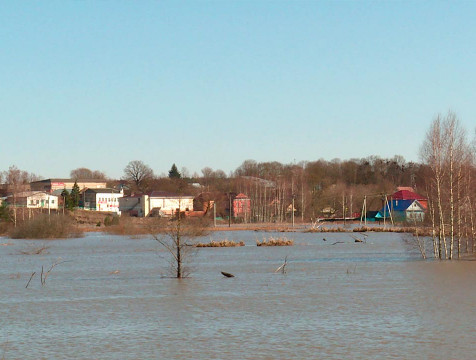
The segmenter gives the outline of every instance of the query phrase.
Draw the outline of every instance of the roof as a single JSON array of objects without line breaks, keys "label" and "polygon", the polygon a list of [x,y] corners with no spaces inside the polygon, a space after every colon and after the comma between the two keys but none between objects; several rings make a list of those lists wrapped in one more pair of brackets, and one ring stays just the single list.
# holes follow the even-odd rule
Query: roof
[{"label": "roof", "polygon": [[391,195],[392,199],[401,200],[427,200],[425,197],[414,192],[407,190],[400,190]]},{"label": "roof", "polygon": [[240,194],[236,195],[235,199],[248,199],[250,198],[246,195],[242,193],[238,193]]},{"label": "roof", "polygon": [[149,193],[149,197],[154,198],[193,198],[193,195],[179,194],[171,192],[163,191],[151,191],[153,192]]},{"label": "roof", "polygon": [[423,212],[424,208],[418,201],[414,199],[406,200],[393,199],[392,201],[388,202],[388,204],[380,209],[379,213],[383,215],[385,210],[386,215],[390,213],[390,210],[395,211],[405,211],[415,202],[416,202]]},{"label": "roof", "polygon": [[[45,192],[41,191],[23,191],[25,192],[20,192],[15,194],[16,199],[17,198],[21,198],[28,197],[41,194],[41,195],[45,195],[54,196],[56,195],[51,195]],[[13,194],[12,194],[7,197],[9,198],[13,198]]]},{"label": "roof", "polygon": [[104,179],[79,179],[61,178],[49,178],[51,179],[47,179],[36,181],[31,182],[31,184],[38,183],[47,183],[52,182],[50,183],[65,182],[70,182],[74,183],[75,182],[82,183],[86,183],[91,182],[96,183],[101,182],[99,183],[104,183],[107,181]]},{"label": "roof", "polygon": [[107,188],[88,188],[84,191],[87,192],[92,192],[97,194],[98,193],[108,193],[120,194],[120,191],[115,189]]}]

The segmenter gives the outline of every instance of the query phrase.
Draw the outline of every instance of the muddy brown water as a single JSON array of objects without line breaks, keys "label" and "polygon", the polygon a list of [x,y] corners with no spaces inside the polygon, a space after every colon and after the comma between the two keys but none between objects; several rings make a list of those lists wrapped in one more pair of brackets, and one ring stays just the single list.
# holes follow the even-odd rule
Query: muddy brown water
[{"label": "muddy brown water", "polygon": [[[391,233],[370,233],[366,243],[355,243],[348,233],[280,233],[240,231],[214,233],[204,239],[245,241],[246,247],[200,249],[193,258],[191,278],[180,280],[167,277],[169,256],[151,239],[138,239],[94,233],[80,239],[44,241],[0,239],[0,359],[328,359],[474,359],[476,355],[476,261],[422,261],[418,251],[407,235]],[[255,247],[255,240],[283,235],[296,241],[293,247]],[[57,260],[65,261],[52,270],[43,287],[40,283],[41,265],[47,270]],[[21,254],[46,244],[48,250],[39,255]],[[287,274],[274,273],[287,255]],[[223,278],[221,271],[232,273],[234,278]],[[26,289],[32,271],[37,272]]]}]

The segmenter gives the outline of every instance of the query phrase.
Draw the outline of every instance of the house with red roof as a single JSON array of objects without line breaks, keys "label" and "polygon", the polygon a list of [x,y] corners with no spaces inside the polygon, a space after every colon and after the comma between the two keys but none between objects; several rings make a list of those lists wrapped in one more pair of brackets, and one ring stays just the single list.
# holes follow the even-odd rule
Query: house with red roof
[{"label": "house with red roof", "polygon": [[391,195],[391,199],[394,200],[417,200],[422,207],[426,210],[428,206],[428,202],[427,198],[419,194],[414,192],[412,188],[408,188],[404,187],[406,188],[398,188],[398,191]]},{"label": "house with red roof", "polygon": [[246,219],[250,216],[251,202],[250,198],[246,195],[242,193],[237,194],[233,199],[233,216],[236,217],[242,217]]}]

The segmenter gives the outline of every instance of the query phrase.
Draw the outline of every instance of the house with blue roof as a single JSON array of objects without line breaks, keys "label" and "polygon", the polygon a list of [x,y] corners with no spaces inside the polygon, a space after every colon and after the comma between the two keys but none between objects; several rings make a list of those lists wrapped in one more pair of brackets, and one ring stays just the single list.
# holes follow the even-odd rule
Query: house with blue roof
[{"label": "house with blue roof", "polygon": [[375,217],[377,220],[390,219],[390,214],[394,221],[405,221],[412,222],[416,221],[419,222],[424,221],[425,209],[419,201],[414,199],[405,200],[397,199],[392,199],[381,209]]}]

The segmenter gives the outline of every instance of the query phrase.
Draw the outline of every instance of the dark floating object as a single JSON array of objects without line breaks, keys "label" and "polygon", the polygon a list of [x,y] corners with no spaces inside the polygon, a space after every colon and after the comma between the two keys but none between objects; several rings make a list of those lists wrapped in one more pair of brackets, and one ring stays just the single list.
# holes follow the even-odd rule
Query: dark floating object
[{"label": "dark floating object", "polygon": [[324,241],[327,241],[326,238],[321,239]]},{"label": "dark floating object", "polygon": [[364,243],[367,241],[363,239],[360,239],[352,235],[350,236],[353,237],[355,241],[355,243]]},{"label": "dark floating object", "polygon": [[338,242],[334,242],[332,245],[340,244],[341,243],[345,243],[342,241],[336,241]]},{"label": "dark floating object", "polygon": [[222,270],[221,274],[224,276],[229,278],[234,277],[234,275],[230,273],[224,272]]}]

